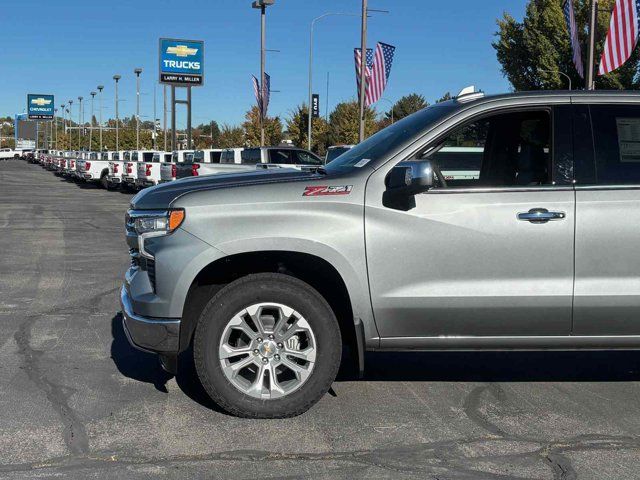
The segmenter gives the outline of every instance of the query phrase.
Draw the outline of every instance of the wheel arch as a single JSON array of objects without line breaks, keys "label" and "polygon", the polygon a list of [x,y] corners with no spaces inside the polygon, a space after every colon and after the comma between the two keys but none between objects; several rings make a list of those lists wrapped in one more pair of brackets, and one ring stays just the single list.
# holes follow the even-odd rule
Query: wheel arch
[{"label": "wheel arch", "polygon": [[348,346],[361,374],[364,368],[365,335],[363,322],[354,305],[354,300],[345,281],[344,277],[334,265],[327,260],[311,253],[279,250],[265,250],[237,253],[217,259],[203,267],[194,278],[188,290],[184,305],[180,338],[180,351],[187,349],[191,343],[196,325],[203,308],[216,292],[229,283],[250,274],[259,273],[280,273],[293,276],[309,284],[323,296],[334,312],[339,323],[344,344]]}]

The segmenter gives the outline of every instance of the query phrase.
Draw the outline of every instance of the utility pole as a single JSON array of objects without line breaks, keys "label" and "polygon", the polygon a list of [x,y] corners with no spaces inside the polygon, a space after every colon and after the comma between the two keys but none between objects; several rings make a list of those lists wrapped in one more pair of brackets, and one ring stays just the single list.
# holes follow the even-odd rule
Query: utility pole
[{"label": "utility pole", "polygon": [[69,117],[69,135],[68,133],[69,139],[69,147],[71,150],[72,146],[72,108],[73,100],[69,100],[68,103],[69,107],[68,111]]},{"label": "utility pole", "polygon": [[54,148],[57,149],[57,136],[58,126],[56,114],[58,110],[57,108],[54,108],[54,117],[53,121],[54,129]]},{"label": "utility pole", "polygon": [[96,93],[97,92],[93,91],[91,93],[90,91],[91,99],[91,108],[90,129],[89,151],[92,151],[92,136],[93,128],[94,108],[94,100]]},{"label": "utility pole", "polygon": [[103,147],[102,126],[102,91],[104,87],[103,85],[102,85],[97,86],[97,87],[99,94],[98,99],[99,97],[99,140],[100,150],[102,153]]},{"label": "utility pole", "polygon": [[115,83],[115,105],[116,129],[115,127],[116,135],[116,151],[119,151],[119,126],[118,93],[118,83],[121,76],[117,74],[113,76]]},{"label": "utility pole", "polygon": [[134,72],[136,76],[136,150],[140,150],[139,143],[139,135],[140,113],[140,75],[142,72],[142,68],[135,68]]},{"label": "utility pole", "polygon": [[261,37],[260,70],[260,92],[259,96],[261,100],[260,117],[261,146],[265,146],[265,135],[264,124],[265,114],[264,110],[265,78],[265,64],[266,42],[266,7],[274,4],[275,0],[255,0],[252,4],[252,8],[261,10]]},{"label": "utility pole", "polygon": [[588,61],[587,84],[587,90],[595,90],[594,72],[595,40],[597,22],[598,4],[598,0],[592,0],[589,33],[589,50]]},{"label": "utility pole", "polygon": [[164,150],[166,153],[167,149],[167,84],[163,85],[163,124],[164,144]]},{"label": "utility pole", "polygon": [[157,115],[156,110],[156,84],[154,81],[153,103],[153,149],[157,151],[157,142],[156,115]]},{"label": "utility pole", "polygon": [[362,0],[361,36],[360,75],[359,113],[359,142],[363,142],[365,135],[365,104],[366,82],[366,73],[367,69],[366,64],[367,19],[367,0]]},{"label": "utility pole", "polygon": [[80,96],[78,97],[79,103],[79,112],[78,133],[78,149],[81,150],[81,136],[82,130],[81,126],[83,122],[82,115],[82,102],[83,98],[84,97]]}]

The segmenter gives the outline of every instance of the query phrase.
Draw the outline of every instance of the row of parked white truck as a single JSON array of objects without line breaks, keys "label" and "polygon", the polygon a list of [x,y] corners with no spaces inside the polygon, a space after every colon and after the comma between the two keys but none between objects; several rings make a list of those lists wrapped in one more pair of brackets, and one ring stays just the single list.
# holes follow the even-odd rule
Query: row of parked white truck
[{"label": "row of parked white truck", "polygon": [[[135,190],[187,177],[219,174],[271,168],[292,168],[300,170],[313,170],[325,164],[327,159],[322,159],[310,151],[288,146],[270,147],[186,150],[170,152],[150,150],[116,151],[91,152],[87,151],[37,150],[29,160],[57,173],[78,180],[97,183],[107,189],[120,188]],[[347,146],[335,148],[347,149]]]}]

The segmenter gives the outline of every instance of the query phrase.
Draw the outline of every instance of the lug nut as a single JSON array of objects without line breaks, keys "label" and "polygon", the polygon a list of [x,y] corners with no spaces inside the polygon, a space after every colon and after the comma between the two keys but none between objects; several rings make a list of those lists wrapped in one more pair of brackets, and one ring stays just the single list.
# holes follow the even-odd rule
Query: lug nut
[{"label": "lug nut", "polygon": [[275,360],[278,361],[280,360],[280,356],[277,354],[275,354],[274,357]]},{"label": "lug nut", "polygon": [[283,348],[283,344],[282,343],[278,343],[277,346],[278,349],[282,349]]},{"label": "lug nut", "polygon": [[253,352],[254,355],[258,355],[259,354],[259,350],[258,349],[254,349]]},{"label": "lug nut", "polygon": [[264,357],[262,359],[262,363],[265,364],[267,364],[269,362],[268,358]]},{"label": "lug nut", "polygon": [[272,334],[267,337],[271,340],[275,339],[274,338],[274,334],[273,336]]},{"label": "lug nut", "polygon": [[260,337],[258,337],[257,340],[258,343],[262,343],[263,341],[264,340]]}]

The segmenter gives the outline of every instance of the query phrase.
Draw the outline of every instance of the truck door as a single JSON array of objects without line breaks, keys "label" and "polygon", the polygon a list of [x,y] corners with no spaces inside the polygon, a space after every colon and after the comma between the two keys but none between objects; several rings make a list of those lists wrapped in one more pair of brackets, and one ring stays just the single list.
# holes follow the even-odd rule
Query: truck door
[{"label": "truck door", "polygon": [[[573,331],[574,335],[640,335],[640,255],[637,250],[640,243],[640,106],[608,103],[590,105],[583,103],[575,106],[575,144],[581,148],[576,151],[576,268]],[[577,96],[576,102],[587,101]]]},{"label": "truck door", "polygon": [[550,106],[533,110],[511,111],[474,120],[453,130],[434,145],[425,145],[425,151],[436,151],[429,158],[448,180],[424,193],[415,196],[415,205],[404,212],[383,202],[384,178],[378,172],[371,177],[367,186],[365,220],[367,260],[372,303],[377,326],[382,338],[429,337],[564,336],[570,334],[574,275],[573,256],[575,196],[571,182],[559,169],[566,145],[552,144],[551,138],[561,139],[564,122],[553,122],[554,111]]}]

